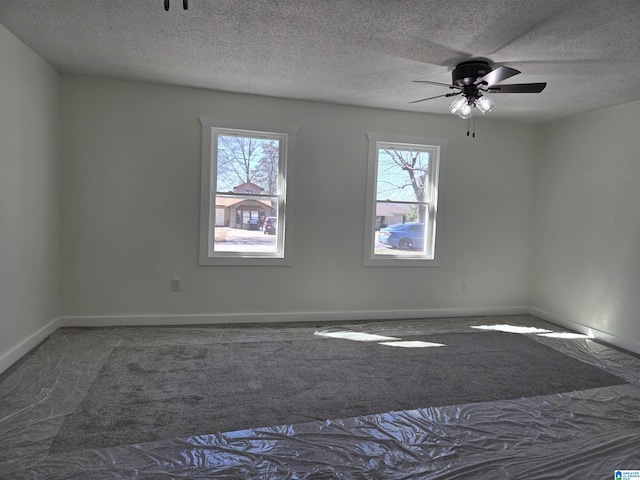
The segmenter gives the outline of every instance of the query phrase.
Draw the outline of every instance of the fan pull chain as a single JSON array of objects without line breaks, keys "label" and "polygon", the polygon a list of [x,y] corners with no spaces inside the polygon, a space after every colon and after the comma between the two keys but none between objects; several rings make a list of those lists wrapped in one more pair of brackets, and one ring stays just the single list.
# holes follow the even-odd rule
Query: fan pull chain
[{"label": "fan pull chain", "polygon": [[[165,11],[169,11],[170,5],[170,0],[164,0],[164,7]],[[183,0],[183,6],[184,10],[188,10],[188,0]]]},{"label": "fan pull chain", "polygon": [[467,120],[468,124],[467,129],[467,137],[469,137],[471,133],[472,138],[475,138],[476,135],[475,130],[476,121],[475,123],[475,117],[469,117]]}]

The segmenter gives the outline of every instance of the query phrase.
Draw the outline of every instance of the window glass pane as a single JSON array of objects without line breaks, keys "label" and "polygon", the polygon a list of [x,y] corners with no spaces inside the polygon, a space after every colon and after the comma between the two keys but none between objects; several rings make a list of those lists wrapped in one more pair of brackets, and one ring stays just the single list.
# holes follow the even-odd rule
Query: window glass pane
[{"label": "window glass pane", "polygon": [[379,148],[378,153],[376,199],[380,201],[388,200],[393,201],[423,202],[427,199],[429,183],[430,151],[389,148]]},{"label": "window glass pane", "polygon": [[446,139],[436,139],[413,136],[367,133],[369,141],[366,213],[364,243],[364,266],[398,266],[421,267],[440,266],[440,237],[437,233],[438,225],[441,225],[441,213],[438,206],[440,176],[448,142]]},{"label": "window glass pane", "polygon": [[280,153],[280,143],[278,139],[268,138],[256,138],[247,136],[219,134],[217,145],[217,180],[216,191],[221,192],[230,192],[256,194],[278,194],[279,163]]},{"label": "window glass pane", "polygon": [[267,252],[274,253],[278,251],[278,202],[276,197],[265,197],[257,198],[247,195],[217,195],[215,199],[215,218],[213,252],[263,253]]},{"label": "window glass pane", "polygon": [[290,265],[292,258],[291,248],[286,248],[285,233],[291,229],[291,220],[286,221],[287,185],[291,170],[290,166],[295,154],[295,137],[298,126],[282,125],[277,126],[251,121],[230,120],[200,117],[202,128],[202,165],[201,190],[199,265]]},{"label": "window glass pane", "polygon": [[376,220],[374,236],[374,255],[405,256],[427,256],[427,243],[425,231],[428,221],[428,208],[430,177],[430,164],[431,156],[429,150],[413,149],[389,146],[381,146],[377,151]]}]

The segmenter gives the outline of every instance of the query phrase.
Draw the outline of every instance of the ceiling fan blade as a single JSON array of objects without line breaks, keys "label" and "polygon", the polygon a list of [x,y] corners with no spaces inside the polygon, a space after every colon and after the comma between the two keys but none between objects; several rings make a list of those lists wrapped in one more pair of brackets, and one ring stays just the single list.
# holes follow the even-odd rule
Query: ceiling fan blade
[{"label": "ceiling fan blade", "polygon": [[543,91],[547,84],[545,83],[530,83],[526,84],[511,84],[505,85],[491,86],[486,89],[487,93],[539,93]]},{"label": "ceiling fan blade", "polygon": [[451,92],[453,93],[449,93],[441,95],[429,97],[409,102],[410,104],[422,102],[438,98],[455,96],[456,95],[460,94],[462,92]]},{"label": "ceiling fan blade", "polygon": [[494,85],[505,80],[514,76],[521,73],[520,71],[512,68],[503,66],[500,66],[490,72],[477,80],[475,83],[477,85],[481,83],[485,83],[490,86]]},{"label": "ceiling fan blade", "polygon": [[437,82],[425,80],[415,80],[412,82],[417,83],[424,83],[441,86],[452,88],[462,88],[454,85],[441,83],[442,82]]}]

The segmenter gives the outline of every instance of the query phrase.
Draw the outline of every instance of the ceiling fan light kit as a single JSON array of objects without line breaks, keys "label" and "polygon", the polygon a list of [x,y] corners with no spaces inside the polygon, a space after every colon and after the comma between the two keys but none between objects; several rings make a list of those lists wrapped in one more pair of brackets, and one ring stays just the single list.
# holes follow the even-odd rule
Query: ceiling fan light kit
[{"label": "ceiling fan light kit", "polygon": [[493,108],[494,104],[493,100],[486,96],[482,95],[474,99],[463,96],[456,99],[451,103],[449,108],[451,113],[459,116],[464,119],[470,118],[474,107],[478,109],[483,114],[490,112]]},{"label": "ceiling fan light kit", "polygon": [[472,60],[459,63],[452,72],[452,84],[447,84],[425,80],[419,80],[414,82],[425,83],[446,87],[456,91],[445,94],[413,101],[409,103],[416,103],[442,97],[449,97],[461,95],[452,102],[449,107],[451,113],[459,116],[464,119],[469,119],[472,115],[475,107],[483,114],[490,112],[494,106],[494,101],[485,94],[490,93],[539,93],[546,87],[546,83],[511,84],[505,85],[497,85],[501,82],[522,72],[506,66],[491,67],[487,61],[481,60]]}]

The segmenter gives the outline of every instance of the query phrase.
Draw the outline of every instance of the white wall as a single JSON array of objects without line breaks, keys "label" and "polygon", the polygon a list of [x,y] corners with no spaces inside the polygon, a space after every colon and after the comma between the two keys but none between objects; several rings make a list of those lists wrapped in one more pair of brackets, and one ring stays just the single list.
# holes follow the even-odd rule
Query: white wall
[{"label": "white wall", "polygon": [[[534,200],[534,181],[538,130],[536,126],[479,119],[476,140],[466,137],[466,122],[452,116],[425,115],[288,100],[62,74],[63,269],[62,312],[64,317],[322,312],[352,312],[378,310],[409,311],[468,308],[476,310],[527,306],[530,283],[531,228]],[[292,207],[294,259],[291,267],[225,267],[197,266],[201,143],[200,115],[298,125]],[[368,131],[451,138],[442,199],[444,248],[440,268],[362,267]],[[179,274],[183,279],[183,292],[170,292],[170,278]],[[469,293],[461,294],[461,281],[469,282]]]},{"label": "white wall", "polygon": [[56,327],[56,320],[59,310],[59,261],[60,257],[59,224],[58,104],[58,74],[45,62],[23,44],[0,24],[0,316],[0,372]]},{"label": "white wall", "polygon": [[537,183],[535,250],[533,273],[532,304],[544,318],[581,325],[615,336],[619,339],[606,339],[626,348],[640,351],[640,189],[640,136],[637,129],[640,124],[640,103],[636,102],[547,124],[544,128]]}]

